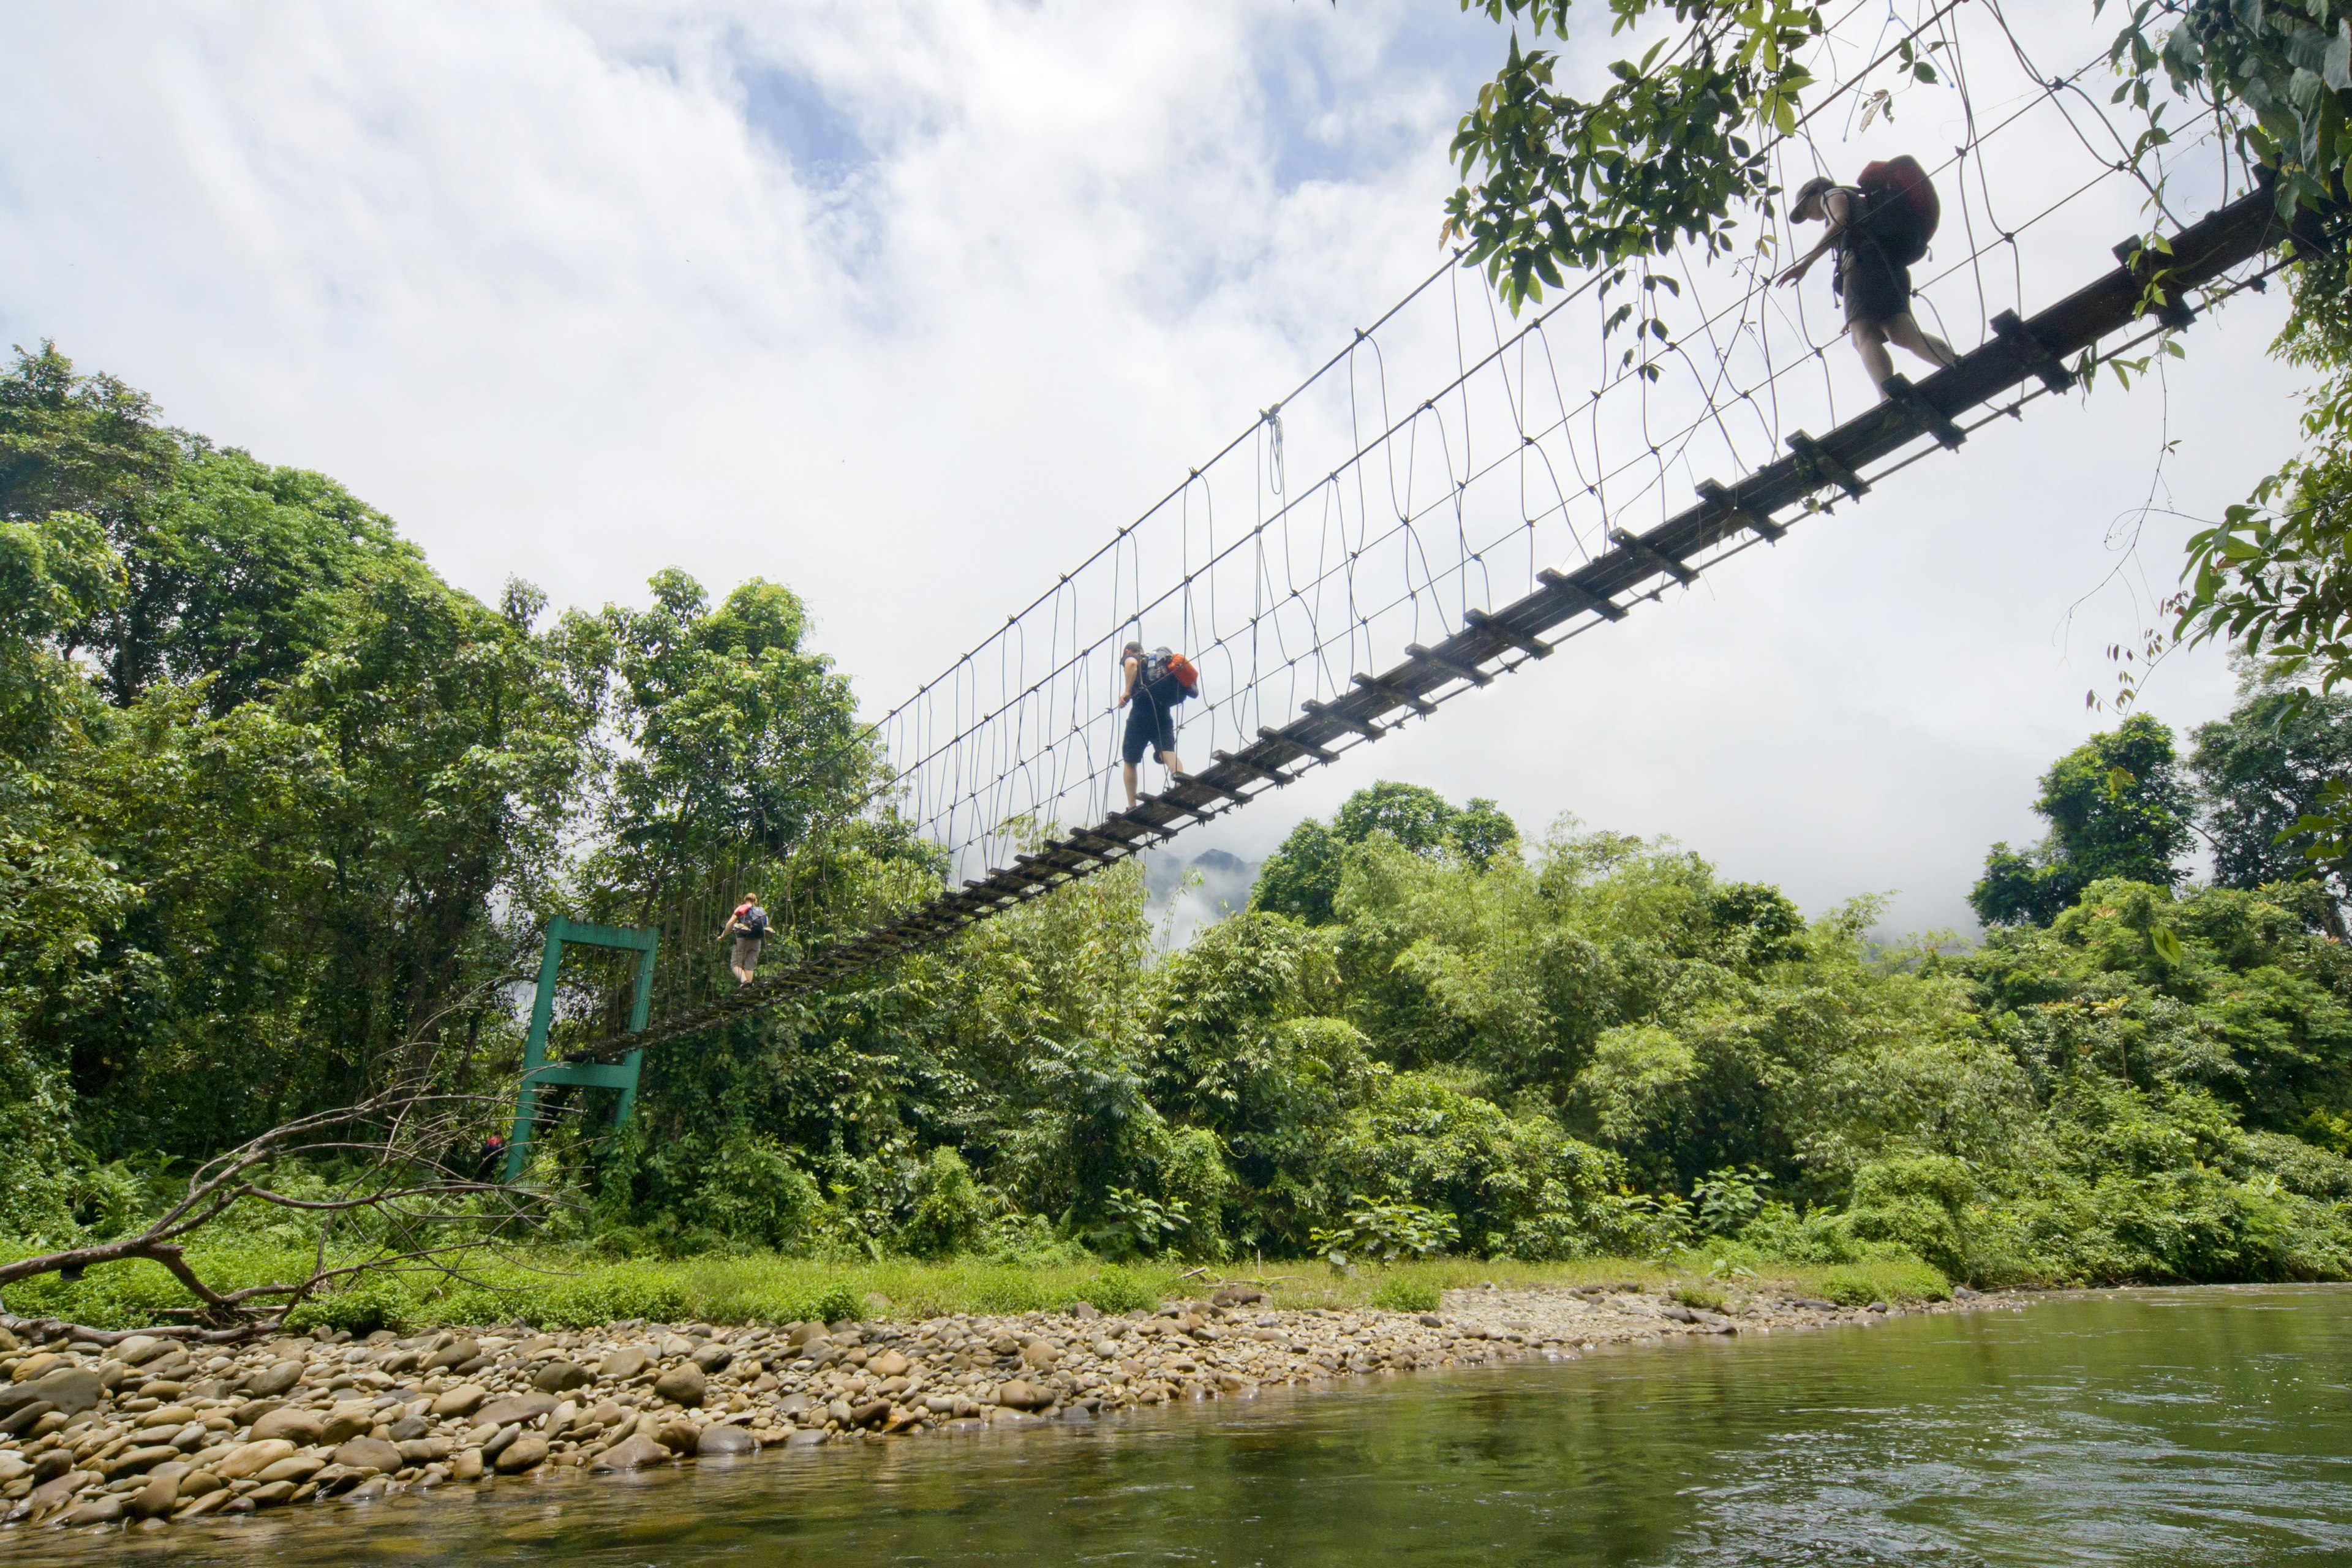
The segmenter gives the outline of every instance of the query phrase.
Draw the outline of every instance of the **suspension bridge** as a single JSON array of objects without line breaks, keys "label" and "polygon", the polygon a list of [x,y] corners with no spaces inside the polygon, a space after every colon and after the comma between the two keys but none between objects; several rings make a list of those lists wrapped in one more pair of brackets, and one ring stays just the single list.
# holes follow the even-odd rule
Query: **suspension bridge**
[{"label": "suspension bridge", "polygon": [[[1792,239],[1784,227],[1728,265],[1676,252],[1584,277],[1517,321],[1453,257],[1135,520],[866,731],[887,769],[858,809],[900,822],[940,856],[946,877],[846,938],[794,952],[746,985],[722,979],[700,941],[734,894],[733,871],[714,871],[657,921],[687,937],[657,969],[653,928],[551,928],[530,1044],[512,1168],[520,1168],[535,1087],[581,1083],[633,1091],[642,1050],[841,982],[1165,843],[1530,666],[1885,480],[2168,337],[2285,265],[2312,235],[2281,215],[2271,190],[2212,145],[2179,152],[2158,181],[2088,80],[2105,65],[2104,51],[2069,72],[2044,74],[1992,0],[1953,0],[1909,36],[1941,44],[1959,138],[1931,171],[1946,195],[1945,255],[1916,268],[1922,323],[1937,331],[1934,300],[1966,293],[1980,331],[1955,363],[1912,380],[1899,374],[1865,407],[1841,406],[1829,355],[1844,352],[1843,318],[1770,283]],[[1129,809],[1113,809],[1121,714],[1110,700],[1118,647],[1129,637],[1181,647],[1202,670],[1206,699],[1186,722],[1181,750],[1209,758]],[[558,1058],[548,1041],[564,942],[631,955],[586,1037]],[[2157,219],[2087,268],[2077,229],[2057,220],[2104,187],[2121,187]],[[1858,49],[1832,26],[1809,125],[1842,100],[1853,110],[1894,49]],[[2027,205],[1986,173],[1987,146],[2003,136],[2028,141],[2034,177]],[[1786,189],[1827,165],[1807,135],[1780,137],[1769,148]],[[2029,310],[2028,252],[2089,282]],[[1611,331],[1635,289],[1673,328],[1628,344]],[[2004,67],[1998,94],[1971,80],[1966,61],[1990,45]],[[2202,216],[2175,218],[2172,206],[2194,187]],[[1392,394],[1391,363],[1416,375],[1413,394]]]}]

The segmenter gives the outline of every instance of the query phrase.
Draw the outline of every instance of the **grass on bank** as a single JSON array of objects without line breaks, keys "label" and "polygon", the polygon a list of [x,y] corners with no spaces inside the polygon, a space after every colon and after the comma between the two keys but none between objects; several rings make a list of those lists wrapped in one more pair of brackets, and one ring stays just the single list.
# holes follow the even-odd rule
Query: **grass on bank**
[{"label": "grass on bank", "polygon": [[[1781,1292],[1852,1305],[1945,1299],[1949,1284],[1937,1269],[1907,1257],[1835,1266],[1760,1264],[1726,1279],[1705,1268],[1615,1258],[1538,1264],[1453,1257],[1339,1271],[1319,1261],[1024,1265],[972,1260],[842,1263],[759,1254],[603,1262],[542,1251],[483,1259],[464,1283],[421,1274],[375,1276],[300,1310],[295,1326],[322,1322],[357,1331],[520,1321],[539,1328],[581,1327],[624,1319],[721,1323],[879,1318],[904,1321],[956,1313],[1003,1313],[1066,1308],[1084,1300],[1108,1313],[1154,1306],[1171,1298],[1207,1297],[1220,1283],[1241,1282],[1267,1290],[1276,1308],[1380,1307],[1398,1310],[1433,1310],[1447,1289],[1632,1282],[1694,1305],[1714,1306],[1748,1293]],[[193,1300],[160,1266],[138,1260],[98,1268],[72,1285],[51,1274],[7,1289],[8,1310],[117,1329],[164,1323]],[[310,1254],[255,1247],[192,1255],[190,1261],[217,1288],[304,1277]],[[30,1248],[0,1247],[0,1257],[25,1257]]]}]

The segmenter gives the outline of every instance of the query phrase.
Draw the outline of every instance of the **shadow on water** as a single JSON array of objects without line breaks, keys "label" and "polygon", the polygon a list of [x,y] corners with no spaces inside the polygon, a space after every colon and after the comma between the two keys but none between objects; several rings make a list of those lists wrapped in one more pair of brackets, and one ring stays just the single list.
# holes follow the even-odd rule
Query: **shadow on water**
[{"label": "shadow on water", "polygon": [[0,1557],[29,1564],[117,1563],[606,1565],[866,1563],[1413,1564],[2292,1563],[2352,1562],[2352,1289],[2305,1287],[2089,1294],[2007,1311],[1899,1320],[1876,1329],[1676,1344],[1566,1363],[1366,1381],[1337,1394],[1279,1394],[1101,1423],[818,1450],[622,1479],[570,1476],[353,1508],[332,1504],[151,1537],[0,1535]]}]

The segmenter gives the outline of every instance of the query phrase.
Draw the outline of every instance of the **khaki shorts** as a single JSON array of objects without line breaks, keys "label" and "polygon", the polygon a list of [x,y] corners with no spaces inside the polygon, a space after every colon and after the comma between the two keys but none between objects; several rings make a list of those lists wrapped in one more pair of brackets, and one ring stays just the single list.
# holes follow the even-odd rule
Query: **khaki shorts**
[{"label": "khaki shorts", "polygon": [[733,967],[740,969],[750,969],[755,967],[761,946],[761,938],[740,936],[734,940],[730,963]]}]

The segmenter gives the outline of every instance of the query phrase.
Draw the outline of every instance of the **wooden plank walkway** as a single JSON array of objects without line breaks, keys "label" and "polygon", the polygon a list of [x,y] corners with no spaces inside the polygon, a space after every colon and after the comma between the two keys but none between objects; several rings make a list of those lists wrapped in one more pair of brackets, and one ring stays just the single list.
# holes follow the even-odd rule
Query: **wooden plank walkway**
[{"label": "wooden plank walkway", "polygon": [[[1962,437],[1955,417],[1996,401],[2037,379],[2053,392],[2073,384],[2064,362],[2148,314],[2169,327],[2189,324],[2186,293],[2294,237],[2265,188],[2224,206],[2172,237],[2169,260],[2138,251],[2137,239],[2117,247],[2116,268],[2025,321],[2006,311],[1994,319],[1992,341],[1915,384],[1897,375],[1885,401],[1815,439],[1801,431],[1789,438],[1790,453],[1729,485],[1701,483],[1696,502],[1643,534],[1611,530],[1612,550],[1573,571],[1543,571],[1538,590],[1502,608],[1467,614],[1465,627],[1433,648],[1415,645],[1404,661],[1383,672],[1357,674],[1352,689],[1326,702],[1307,702],[1301,716],[1172,784],[1136,807],[1015,857],[1013,863],[708,1004],[573,1055],[602,1061],[768,1007],[1022,904],[1057,885],[1116,863],[1388,733],[1387,716],[1402,709],[1425,715],[1445,699],[1486,683],[1495,670],[1549,654],[1557,633],[1623,618],[1629,603],[1696,576],[1693,559],[1749,535],[1777,541],[1787,530],[1776,513],[1815,510],[1820,493],[1853,500],[1869,489],[1862,470],[1923,440],[1956,448]],[[2149,262],[2163,266],[2161,293],[2150,300]]]}]

